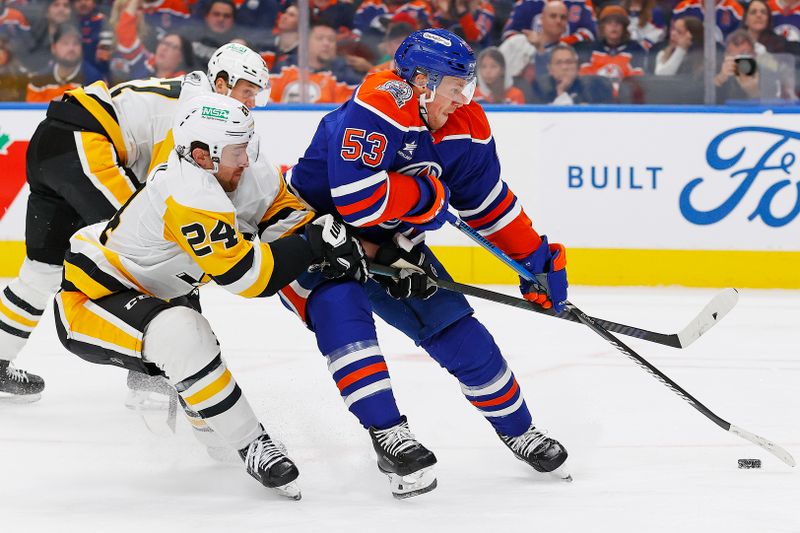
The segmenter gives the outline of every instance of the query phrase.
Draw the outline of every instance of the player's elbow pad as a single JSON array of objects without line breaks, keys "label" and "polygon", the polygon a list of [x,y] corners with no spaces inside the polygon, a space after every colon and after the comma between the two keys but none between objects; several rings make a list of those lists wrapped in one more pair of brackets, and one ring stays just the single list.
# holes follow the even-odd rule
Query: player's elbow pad
[{"label": "player's elbow pad", "polygon": [[266,287],[260,296],[272,296],[308,269],[314,259],[311,249],[306,239],[298,235],[291,235],[279,239],[269,244],[273,257],[274,264],[272,274]]}]

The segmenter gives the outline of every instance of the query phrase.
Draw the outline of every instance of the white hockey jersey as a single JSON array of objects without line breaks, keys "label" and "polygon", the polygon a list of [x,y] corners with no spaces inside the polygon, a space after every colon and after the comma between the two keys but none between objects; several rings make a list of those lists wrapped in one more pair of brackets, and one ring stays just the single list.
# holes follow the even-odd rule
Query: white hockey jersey
[{"label": "white hockey jersey", "polygon": [[171,136],[172,120],[180,99],[187,99],[199,93],[213,90],[204,73],[198,71],[176,78],[155,78],[127,81],[109,89],[102,80],[67,93],[78,101],[103,127],[108,134],[119,156],[121,165],[130,169],[139,181],[143,182],[154,167],[165,162],[173,147]]},{"label": "white hockey jersey", "polygon": [[246,297],[255,297],[263,294],[272,275],[274,262],[270,248],[266,243],[291,233],[314,217],[288,190],[279,171],[259,150],[257,143],[251,143],[250,166],[244,171],[236,191],[226,194],[214,176],[171,153],[166,164],[159,165],[149,175],[146,186],[135,194],[111,221],[86,227],[73,235],[65,262],[64,290],[79,290],[93,299],[124,290],[131,289],[167,300],[184,295],[212,279],[231,292]]}]

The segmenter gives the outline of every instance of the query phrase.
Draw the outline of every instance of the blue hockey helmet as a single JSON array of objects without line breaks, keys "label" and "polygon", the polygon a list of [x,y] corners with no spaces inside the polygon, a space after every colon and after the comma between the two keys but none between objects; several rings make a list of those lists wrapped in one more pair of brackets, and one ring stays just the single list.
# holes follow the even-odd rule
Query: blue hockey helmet
[{"label": "blue hockey helmet", "polygon": [[[427,29],[414,32],[403,41],[397,50],[394,57],[397,72],[400,77],[414,86],[414,77],[418,74],[424,74],[428,77],[427,87],[433,91],[437,88],[445,76],[451,76],[464,79],[474,84],[476,73],[476,61],[474,53],[470,46],[461,38],[448,30],[440,29]],[[468,100],[473,96],[469,94]]]}]

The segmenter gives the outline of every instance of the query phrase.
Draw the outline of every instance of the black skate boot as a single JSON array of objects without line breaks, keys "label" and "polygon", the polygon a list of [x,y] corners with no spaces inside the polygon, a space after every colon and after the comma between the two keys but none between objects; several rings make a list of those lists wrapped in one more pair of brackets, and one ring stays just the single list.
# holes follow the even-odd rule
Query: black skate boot
[{"label": "black skate boot", "polygon": [[387,429],[380,430],[371,427],[369,431],[377,457],[378,468],[389,477],[391,489],[394,497],[400,499],[407,498],[429,492],[436,488],[437,482],[433,468],[437,461],[433,453],[416,440],[410,431],[405,415],[400,423]]},{"label": "black skate boot", "polygon": [[41,398],[41,393],[45,386],[44,381],[40,376],[28,373],[15,367],[12,362],[0,359],[0,399],[12,402],[19,403],[35,402]]},{"label": "black skate boot", "polygon": [[546,436],[545,432],[541,432],[532,425],[527,431],[519,436],[511,437],[498,434],[501,439],[511,450],[517,458],[527,463],[539,472],[547,473],[566,481],[572,481],[572,478],[563,465],[569,455],[564,447],[556,440]]},{"label": "black skate boot", "polygon": [[248,473],[263,485],[274,490],[283,496],[296,500],[301,500],[301,493],[295,481],[299,477],[299,472],[292,460],[285,455],[285,447],[280,443],[271,439],[268,434],[265,432],[246,447],[239,450],[239,455],[245,463]]}]

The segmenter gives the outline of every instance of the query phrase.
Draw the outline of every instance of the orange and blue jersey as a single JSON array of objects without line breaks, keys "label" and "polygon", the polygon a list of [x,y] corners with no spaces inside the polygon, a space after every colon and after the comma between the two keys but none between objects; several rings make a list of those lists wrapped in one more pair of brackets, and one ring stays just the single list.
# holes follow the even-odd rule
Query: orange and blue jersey
[{"label": "orange and blue jersey", "polygon": [[438,27],[453,30],[456,23],[461,28],[465,40],[472,45],[483,47],[491,45],[490,39],[491,37],[490,33],[495,19],[495,10],[491,3],[487,1],[482,1],[474,11],[466,13],[456,21],[449,20],[447,16],[439,12],[434,17]]},{"label": "orange and blue jersey", "polygon": [[17,38],[24,32],[26,33],[30,31],[30,25],[27,19],[21,11],[10,7],[5,7],[0,14],[0,37],[10,40]]},{"label": "orange and blue jersey", "polygon": [[[335,70],[323,70],[309,73],[307,86],[309,102],[314,103],[342,103],[349,99],[353,91],[353,86],[337,78]],[[270,95],[272,101],[280,103],[296,103],[301,102],[300,72],[298,67],[294,65],[280,67],[279,72],[270,76],[272,89]],[[337,62],[342,62],[337,57]],[[347,81],[353,81],[346,77]]]},{"label": "orange and blue jersey", "polygon": [[778,0],[769,0],[769,5],[772,15],[772,25],[775,33],[783,37],[789,41],[796,42],[800,41],[800,4],[796,4],[791,7],[785,6]]},{"label": "orange and blue jersey", "polygon": [[645,50],[635,41],[631,40],[619,46],[613,47],[608,45],[604,42],[598,42],[591,48],[589,57],[584,58],[579,71],[579,75],[598,75],[618,81],[626,77],[644,74]]},{"label": "orange and blue jersey", "polygon": [[[564,43],[573,45],[579,42],[595,40],[596,30],[596,22],[592,0],[565,0],[568,13],[568,30],[561,40]],[[503,39],[526,30],[541,31],[541,15],[547,0],[518,0],[513,9],[504,29]]]},{"label": "orange and blue jersey", "polygon": [[[735,0],[716,0],[716,29],[715,33],[717,42],[722,43],[728,35],[738,28],[743,18],[744,10],[742,6]],[[683,0],[673,9],[673,21],[683,17],[692,16],[702,20],[704,19],[704,11],[703,0]]]},{"label": "orange and blue jersey", "polygon": [[379,32],[382,36],[386,28],[379,22],[379,17],[384,17],[400,13],[406,13],[416,20],[418,28],[423,28],[430,27],[433,23],[433,14],[429,4],[423,0],[413,0],[399,6],[389,5],[383,0],[364,0],[359,7],[355,14],[353,25],[356,32],[363,35],[372,32]]},{"label": "orange and blue jersey", "polygon": [[149,2],[145,2],[142,6],[143,15],[145,22],[150,28],[154,28],[159,39],[166,33],[173,32],[184,26],[189,21],[191,16],[189,3],[185,0],[156,0]]},{"label": "orange and blue jersey", "polygon": [[501,178],[495,144],[487,118],[477,101],[458,108],[438,131],[430,132],[420,116],[418,100],[409,84],[390,71],[382,71],[368,76],[349,101],[324,117],[304,155],[288,175],[293,190],[318,212],[334,214],[360,230],[365,238],[378,242],[388,239],[398,231],[413,237],[418,235],[414,226],[399,220],[426,208],[430,199],[419,183],[427,176],[437,177],[449,188],[451,204],[467,223],[515,258],[525,257],[535,250],[541,241],[516,197]]}]

